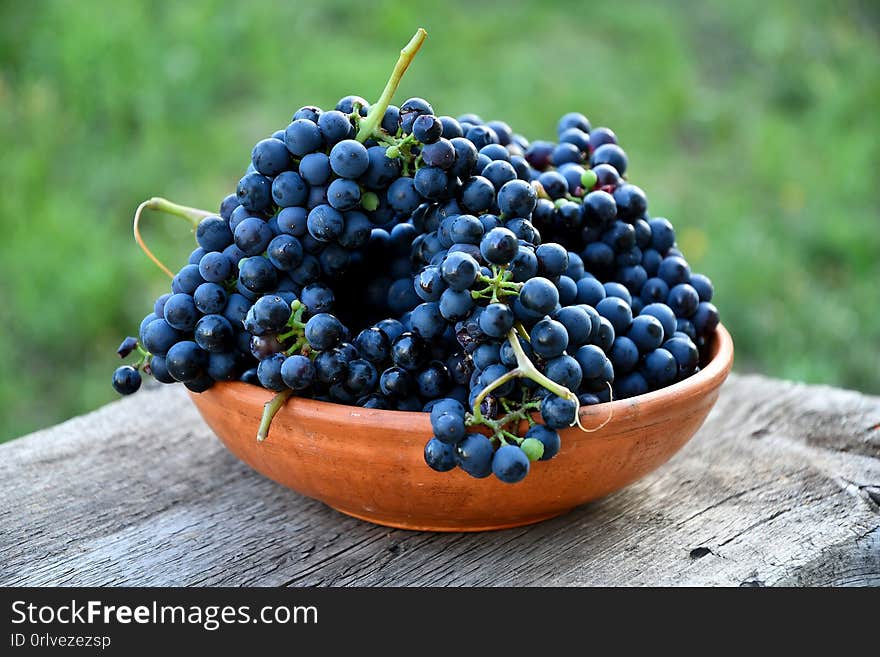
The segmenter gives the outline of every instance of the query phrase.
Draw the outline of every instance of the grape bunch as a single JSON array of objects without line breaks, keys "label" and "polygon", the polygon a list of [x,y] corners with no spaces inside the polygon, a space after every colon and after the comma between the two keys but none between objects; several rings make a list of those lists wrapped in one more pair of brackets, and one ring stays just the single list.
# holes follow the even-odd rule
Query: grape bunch
[{"label": "grape bunch", "polygon": [[502,121],[485,121],[475,114],[439,116],[427,100],[412,97],[397,107],[388,101],[424,36],[421,31],[404,50],[381,101],[372,105],[356,94],[342,98],[331,111],[307,105],[294,112],[290,124],[255,144],[249,164],[234,193],[221,200],[218,214],[196,211],[157,198],[151,207],[194,220],[197,247],[141,324],[137,337],[126,337],[117,352],[124,358],[136,353],[136,362],[116,369],[112,386],[123,395],[139,390],[142,371],[162,383],[180,382],[197,394],[220,382],[241,381],[278,393],[267,407],[258,438],[266,438],[272,416],[290,395],[368,408],[429,413],[433,433],[423,451],[427,465],[440,472],[458,467],[470,475],[515,483],[526,477],[533,462],[551,460],[561,448],[560,430],[579,424],[579,407],[636,396],[683,380],[699,370],[719,320],[710,279],[689,269],[669,220],[649,214],[647,195],[628,178],[628,159],[612,129],[593,126],[582,113],[567,113],[559,120],[557,142],[528,140]]}]

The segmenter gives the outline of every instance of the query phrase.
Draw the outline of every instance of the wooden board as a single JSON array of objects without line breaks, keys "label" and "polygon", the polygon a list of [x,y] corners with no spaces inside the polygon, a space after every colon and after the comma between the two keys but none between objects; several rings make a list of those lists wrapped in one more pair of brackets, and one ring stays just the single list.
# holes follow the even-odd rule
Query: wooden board
[{"label": "wooden board", "polygon": [[530,527],[480,534],[432,534],[389,529],[357,521],[263,479],[236,460],[213,437],[180,387],[149,390],[65,423],[0,446],[0,585],[689,585],[880,585],[880,398],[822,386],[807,386],[755,376],[732,376],[707,423],[688,446],[660,470],[624,490],[560,518]]}]

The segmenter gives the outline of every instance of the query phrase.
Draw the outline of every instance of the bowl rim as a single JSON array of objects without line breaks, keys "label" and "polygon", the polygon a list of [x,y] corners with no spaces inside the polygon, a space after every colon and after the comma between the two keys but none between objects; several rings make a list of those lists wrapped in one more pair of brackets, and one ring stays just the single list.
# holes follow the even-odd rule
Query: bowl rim
[{"label": "bowl rim", "polygon": [[707,390],[718,387],[726,378],[732,368],[734,347],[732,337],[725,327],[719,323],[714,334],[710,353],[712,358],[696,374],[668,386],[632,397],[580,408],[580,419],[589,418],[600,419],[633,406],[639,406],[643,412],[650,412],[654,407],[699,396]]},{"label": "bowl rim", "polygon": [[[593,424],[598,425],[608,418],[624,417],[631,408],[638,407],[642,415],[663,406],[701,396],[721,385],[730,371],[733,361],[733,340],[726,328],[719,322],[712,343],[710,361],[694,375],[663,388],[633,397],[582,407],[579,414],[580,420],[591,420],[587,432],[575,431],[580,439],[599,438],[605,433],[592,428]],[[403,431],[421,431],[428,422],[428,414],[420,411],[403,411],[380,409],[371,409],[293,396],[287,400],[276,417],[304,420],[315,418],[324,420],[342,415],[357,419],[363,429],[368,429],[372,426],[392,427]],[[231,393],[236,400],[261,406],[272,399],[276,393],[255,385],[237,381],[218,383],[203,393],[189,393],[195,399],[200,395],[210,395],[226,391]]]}]

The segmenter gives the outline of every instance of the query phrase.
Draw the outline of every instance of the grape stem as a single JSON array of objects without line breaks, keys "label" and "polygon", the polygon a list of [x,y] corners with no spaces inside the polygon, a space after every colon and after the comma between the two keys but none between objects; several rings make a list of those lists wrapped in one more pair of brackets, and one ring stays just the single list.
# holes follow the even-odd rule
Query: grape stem
[{"label": "grape stem", "polygon": [[518,367],[505,373],[493,381],[481,391],[474,401],[473,408],[474,423],[479,424],[488,424],[493,421],[485,419],[481,410],[482,403],[491,391],[496,389],[512,379],[525,376],[523,370]]},{"label": "grape stem", "polygon": [[257,434],[257,441],[261,442],[267,438],[271,423],[274,417],[283,406],[289,397],[293,394],[293,390],[288,389],[278,393],[269,401],[265,403],[264,410],[259,428]]},{"label": "grape stem", "polygon": [[[520,343],[516,328],[511,328],[506,337],[516,357],[516,367],[500,376],[484,388],[474,400],[472,419],[468,424],[483,424],[492,429],[498,437],[504,432],[503,427],[516,419],[528,419],[530,425],[535,424],[530,415],[521,415],[523,411],[536,409],[541,405],[537,403],[524,404],[519,411],[510,412],[506,404],[501,401],[507,415],[497,420],[484,417],[481,407],[488,394],[513,379],[520,378],[529,379],[558,396],[571,401],[575,404],[574,422],[570,426],[576,426],[585,433],[592,433],[605,427],[614,418],[614,406],[609,406],[608,415],[599,426],[588,429],[582,424],[580,416],[581,406],[576,394],[567,388],[546,377],[527,356]],[[614,394],[609,383],[608,390],[614,402]]]},{"label": "grape stem", "polygon": [[177,204],[160,197],[154,197],[141,203],[136,210],[133,220],[133,230],[136,243],[147,256],[163,271],[173,280],[174,274],[152,252],[146,245],[141,235],[139,225],[144,210],[153,210],[180,217],[189,221],[194,232],[200,221],[213,213],[206,211]]},{"label": "grape stem", "polygon": [[520,343],[515,329],[511,329],[508,333],[507,339],[513,350],[517,361],[517,369],[522,372],[522,376],[531,380],[560,397],[566,398],[572,401],[577,405],[579,411],[579,402],[577,396],[567,388],[553,381],[540,372],[524,351]]},{"label": "grape stem", "polygon": [[399,58],[387,83],[378,101],[372,105],[366,116],[361,122],[356,138],[361,143],[372,137],[377,130],[404,74],[427,37],[427,33],[423,28],[419,28],[407,45],[401,50]]},{"label": "grape stem", "polygon": [[512,278],[513,274],[503,266],[492,265],[492,276],[490,277],[480,274],[477,280],[485,286],[481,289],[476,289],[471,291],[471,297],[474,299],[489,299],[491,303],[497,303],[505,296],[514,296],[520,293],[523,283],[512,282]]},{"label": "grape stem", "polygon": [[524,351],[519,341],[515,327],[508,332],[507,339],[513,350],[517,363],[517,367],[505,373],[487,385],[476,397],[473,404],[473,416],[475,424],[485,424],[493,428],[494,421],[483,416],[481,406],[488,394],[512,379],[519,378],[526,378],[531,380],[560,397],[571,400],[576,406],[575,423],[583,429],[580,424],[579,419],[580,404],[576,394],[567,388],[553,381],[540,372]]},{"label": "grape stem", "polygon": [[287,323],[290,330],[276,336],[277,340],[282,343],[292,338],[296,338],[294,344],[284,352],[286,355],[290,356],[301,352],[303,348],[308,344],[304,334],[305,323],[301,320],[306,308],[298,299],[291,304],[292,313]]}]

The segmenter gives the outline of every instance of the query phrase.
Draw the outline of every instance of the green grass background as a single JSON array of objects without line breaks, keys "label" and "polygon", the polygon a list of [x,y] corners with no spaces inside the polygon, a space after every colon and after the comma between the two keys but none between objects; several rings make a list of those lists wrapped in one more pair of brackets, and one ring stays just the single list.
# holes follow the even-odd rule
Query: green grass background
[{"label": "green grass background", "polygon": [[[880,12],[872,2],[486,2],[280,2],[276,3],[45,1],[0,6],[0,441],[99,406],[115,397],[109,385],[119,339],[132,333],[168,282],[137,250],[131,238],[130,215],[140,201],[154,194],[213,210],[242,174],[253,143],[279,127],[303,104],[329,106],[348,92],[377,98],[397,53],[418,25],[428,28],[429,38],[396,98],[427,96],[438,112],[454,115],[468,111],[506,120],[530,138],[552,138],[558,115],[575,109],[616,130],[631,159],[630,178],[648,191],[652,213],[670,217],[693,267],[714,278],[721,315],[736,339],[738,370],[880,392],[880,240],[878,174],[880,167]],[[145,233],[163,259],[180,264],[193,245],[184,223],[152,215]]]}]

